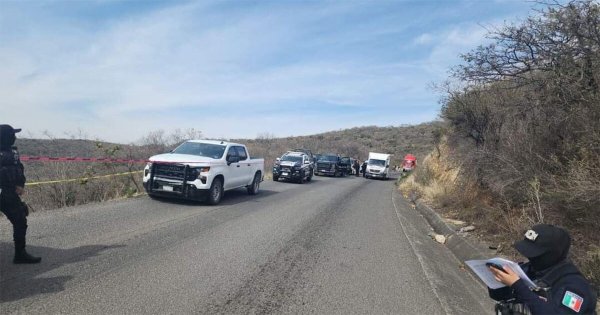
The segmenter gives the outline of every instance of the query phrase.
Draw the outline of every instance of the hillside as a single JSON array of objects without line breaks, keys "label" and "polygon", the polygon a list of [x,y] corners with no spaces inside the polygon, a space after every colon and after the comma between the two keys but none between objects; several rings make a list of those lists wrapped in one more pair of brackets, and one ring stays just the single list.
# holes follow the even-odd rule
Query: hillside
[{"label": "hillside", "polygon": [[287,150],[295,148],[304,148],[309,149],[314,153],[326,153],[331,152],[353,157],[363,160],[367,158],[368,152],[379,152],[393,154],[392,165],[399,164],[405,154],[410,153],[416,155],[418,159],[423,157],[433,149],[434,143],[434,132],[442,125],[438,122],[431,122],[413,126],[387,127],[365,126],[313,135],[283,138],[275,138],[265,137],[253,140],[245,140],[241,139],[235,140],[247,144],[252,155],[266,158],[267,165],[271,165],[272,161]]},{"label": "hillside", "polygon": [[[433,131],[440,126],[440,122],[431,122],[413,126],[385,127],[367,126],[328,132],[320,134],[305,136],[279,138],[269,137],[260,137],[256,139],[231,139],[233,141],[247,144],[253,156],[263,157],[267,160],[273,160],[287,150],[294,148],[306,148],[318,153],[332,152],[354,157],[364,160],[370,151],[392,153],[395,158],[394,164],[407,153],[411,153],[420,158],[432,150],[434,141]],[[62,157],[104,157],[108,155],[115,157],[122,157],[145,158],[149,155],[167,151],[174,145],[164,144],[151,149],[147,146],[117,144],[94,140],[68,139],[18,139],[16,143],[22,155]],[[110,150],[118,146],[116,151]]]}]

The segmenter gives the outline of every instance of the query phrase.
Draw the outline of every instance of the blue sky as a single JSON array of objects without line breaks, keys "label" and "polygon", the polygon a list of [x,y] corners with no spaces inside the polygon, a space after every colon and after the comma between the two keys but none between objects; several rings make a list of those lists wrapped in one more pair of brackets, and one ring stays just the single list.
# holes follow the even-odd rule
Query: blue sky
[{"label": "blue sky", "polygon": [[527,1],[492,0],[466,1],[198,1],[3,1],[0,5],[0,121],[24,128],[26,137],[42,137],[45,131],[59,138],[82,132],[90,137],[125,143],[132,142],[152,131],[194,128],[213,138],[253,138],[265,132],[277,136],[304,135],[358,126],[416,124],[436,119],[439,113],[439,95],[430,85],[447,79],[449,68],[461,62],[458,55],[486,42],[485,29],[524,19],[535,4]]}]

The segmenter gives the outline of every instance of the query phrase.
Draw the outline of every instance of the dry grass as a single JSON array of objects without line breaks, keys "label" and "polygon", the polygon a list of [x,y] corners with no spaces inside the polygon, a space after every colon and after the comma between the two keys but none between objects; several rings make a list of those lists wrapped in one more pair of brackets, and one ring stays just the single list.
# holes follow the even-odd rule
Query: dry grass
[{"label": "dry grass", "polygon": [[444,160],[449,154],[447,145],[441,144],[438,150],[427,155],[419,165],[412,175],[403,180],[399,186],[404,196],[414,201],[416,199],[421,198],[428,203],[433,204],[443,200],[448,196],[453,194],[456,188],[455,184],[461,167],[449,167],[450,163]]},{"label": "dry grass", "polygon": [[[473,180],[464,177],[467,173],[460,171],[466,166],[452,158],[452,152],[445,137],[438,146],[439,151],[434,151],[425,158],[409,177],[401,179],[399,188],[403,195],[414,202],[419,199],[435,208],[444,217],[465,221],[476,226],[476,234],[483,242],[500,248],[499,253],[517,260],[524,260],[512,247],[512,243],[521,237],[523,231],[532,225],[539,222],[539,203],[535,202],[535,192],[538,187],[533,182],[529,187],[532,201],[523,203],[522,207],[514,207],[498,198],[489,194]],[[596,240],[597,235],[586,226],[566,226],[559,215],[547,212],[544,222],[565,226],[572,233],[573,243],[571,257],[590,281],[596,285],[600,284],[600,249]]]}]

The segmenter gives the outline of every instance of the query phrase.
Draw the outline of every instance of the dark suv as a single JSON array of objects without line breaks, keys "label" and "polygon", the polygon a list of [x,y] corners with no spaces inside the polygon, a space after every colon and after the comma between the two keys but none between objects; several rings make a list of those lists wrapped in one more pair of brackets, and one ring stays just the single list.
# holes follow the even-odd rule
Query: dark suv
[{"label": "dark suv", "polygon": [[340,170],[342,174],[342,176],[351,175],[352,173],[352,162],[350,157],[341,157],[340,166]]},{"label": "dark suv", "polygon": [[303,149],[299,148],[301,149],[293,149],[292,152],[301,152],[307,155],[313,163],[316,163],[316,159],[315,155],[313,155],[312,151],[307,149]]},{"label": "dark suv", "polygon": [[342,175],[341,164],[341,158],[336,154],[322,154],[317,161],[315,171],[315,175],[332,175],[335,177]]},{"label": "dark suv", "polygon": [[304,183],[306,181],[311,181],[313,174],[314,165],[310,157],[306,154],[302,152],[288,152],[282,156],[273,167],[273,180],[276,181],[283,179],[300,183]]}]

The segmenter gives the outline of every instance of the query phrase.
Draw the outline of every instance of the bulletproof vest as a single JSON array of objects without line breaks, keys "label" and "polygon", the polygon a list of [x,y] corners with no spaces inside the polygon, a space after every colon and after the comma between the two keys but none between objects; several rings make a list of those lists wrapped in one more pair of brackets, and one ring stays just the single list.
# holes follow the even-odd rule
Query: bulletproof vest
[{"label": "bulletproof vest", "polygon": [[11,187],[16,185],[17,179],[19,177],[22,175],[22,171],[19,165],[19,157],[18,153],[15,148],[10,150],[0,150],[0,187]]},{"label": "bulletproof vest", "polygon": [[565,260],[564,260],[558,264],[541,277],[534,281],[539,288],[539,292],[535,292],[546,298],[550,297],[548,295],[551,289],[559,280],[568,275],[576,274],[581,275],[580,271],[570,262]]}]

